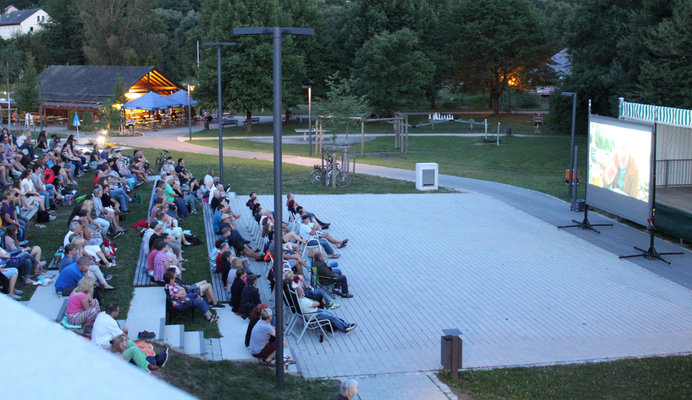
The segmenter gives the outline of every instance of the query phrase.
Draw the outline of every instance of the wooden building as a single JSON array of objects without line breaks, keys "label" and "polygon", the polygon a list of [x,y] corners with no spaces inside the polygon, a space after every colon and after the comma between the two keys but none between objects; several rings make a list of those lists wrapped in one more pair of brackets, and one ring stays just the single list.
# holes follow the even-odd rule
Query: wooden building
[{"label": "wooden building", "polygon": [[155,66],[98,66],[54,65],[45,69],[39,76],[40,95],[46,117],[61,118],[69,118],[71,111],[78,111],[80,115],[84,112],[90,112],[95,115],[97,111],[105,102],[113,100],[116,81],[120,76],[123,81],[128,101],[135,99],[151,91],[166,96],[184,88],[166,76]]}]

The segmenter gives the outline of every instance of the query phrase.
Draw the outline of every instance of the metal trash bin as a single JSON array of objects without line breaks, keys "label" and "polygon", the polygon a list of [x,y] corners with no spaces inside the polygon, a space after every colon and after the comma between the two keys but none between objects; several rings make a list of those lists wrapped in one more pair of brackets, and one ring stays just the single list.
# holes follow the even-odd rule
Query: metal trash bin
[{"label": "metal trash bin", "polygon": [[444,369],[451,373],[453,377],[457,378],[459,370],[462,368],[462,347],[463,343],[460,336],[462,332],[458,329],[442,329],[443,335],[441,338],[441,364]]}]

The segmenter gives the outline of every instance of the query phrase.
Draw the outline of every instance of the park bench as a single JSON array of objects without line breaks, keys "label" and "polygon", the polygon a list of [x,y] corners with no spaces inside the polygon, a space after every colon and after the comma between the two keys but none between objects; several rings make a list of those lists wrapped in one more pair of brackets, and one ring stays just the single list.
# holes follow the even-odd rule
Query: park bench
[{"label": "park bench", "polygon": [[223,122],[223,127],[237,127],[238,125],[238,120],[234,119],[228,120],[224,119]]}]

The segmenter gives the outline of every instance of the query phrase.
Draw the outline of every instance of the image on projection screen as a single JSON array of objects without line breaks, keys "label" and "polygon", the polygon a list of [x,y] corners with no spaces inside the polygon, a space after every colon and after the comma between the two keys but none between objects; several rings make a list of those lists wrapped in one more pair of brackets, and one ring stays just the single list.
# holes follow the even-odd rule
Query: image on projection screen
[{"label": "image on projection screen", "polygon": [[624,121],[611,118],[592,116],[589,123],[588,182],[587,200],[596,206],[636,222],[647,221],[650,197],[649,188],[650,174],[652,129],[651,125]]}]

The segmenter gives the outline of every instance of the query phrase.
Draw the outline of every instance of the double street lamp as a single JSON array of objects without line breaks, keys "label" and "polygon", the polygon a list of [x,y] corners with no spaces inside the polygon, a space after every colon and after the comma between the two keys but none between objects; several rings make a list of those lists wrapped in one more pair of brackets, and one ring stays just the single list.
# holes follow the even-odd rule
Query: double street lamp
[{"label": "double street lamp", "polygon": [[[282,129],[282,122],[281,118],[282,106],[282,35],[286,34],[299,35],[314,35],[314,29],[310,28],[255,27],[236,28],[232,31],[236,35],[253,35],[272,34],[273,38],[273,127],[274,149],[274,219],[282,222],[282,143],[281,139]],[[284,384],[283,331],[284,326],[283,317],[283,271],[282,252],[278,251],[273,260],[275,283],[275,315],[276,337],[276,384],[278,388],[283,388]],[[281,229],[275,229],[274,236],[274,244],[282,243],[282,234]]]}]

